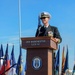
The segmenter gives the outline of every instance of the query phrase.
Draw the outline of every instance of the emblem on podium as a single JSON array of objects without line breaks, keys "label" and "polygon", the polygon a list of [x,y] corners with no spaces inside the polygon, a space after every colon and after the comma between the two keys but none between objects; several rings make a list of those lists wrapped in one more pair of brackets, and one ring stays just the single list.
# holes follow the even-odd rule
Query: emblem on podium
[{"label": "emblem on podium", "polygon": [[36,70],[40,69],[42,65],[42,61],[41,58],[37,57],[34,57],[32,61],[32,65],[35,70]]}]

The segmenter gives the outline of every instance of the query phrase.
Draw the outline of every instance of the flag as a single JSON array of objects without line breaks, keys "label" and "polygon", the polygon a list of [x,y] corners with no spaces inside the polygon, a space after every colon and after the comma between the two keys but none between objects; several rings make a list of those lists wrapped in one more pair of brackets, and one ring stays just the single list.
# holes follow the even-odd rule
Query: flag
[{"label": "flag", "polygon": [[1,52],[0,56],[2,56],[3,58],[4,54],[3,49],[3,45],[1,43],[1,49],[0,47]]},{"label": "flag", "polygon": [[63,75],[64,68],[65,58],[64,53],[65,47],[63,47],[62,58],[62,66],[61,71],[61,75]]},{"label": "flag", "polygon": [[23,64],[22,53],[21,46],[20,49],[20,54],[18,59],[17,68],[16,69],[17,75],[24,75],[24,71]]},{"label": "flag", "polygon": [[9,69],[10,67],[10,61],[8,53],[8,43],[7,45],[5,55],[5,70]]},{"label": "flag", "polygon": [[4,58],[3,47],[1,43],[0,54],[0,75],[1,75],[3,71],[2,70],[3,62]]},{"label": "flag", "polygon": [[11,54],[10,65],[11,63],[10,75],[16,75],[16,63],[14,55],[14,45],[13,45]]},{"label": "flag", "polygon": [[[25,73],[25,75],[26,75],[27,67],[27,63],[26,61],[24,69]],[[26,53],[26,59],[27,57],[27,51]]]},{"label": "flag", "polygon": [[67,72],[65,71],[69,69],[68,60],[68,47],[67,45],[67,50],[65,62],[64,67],[64,73]]},{"label": "flag", "polygon": [[23,75],[26,75],[27,65],[26,63],[25,65],[24,72],[25,74]]},{"label": "flag", "polygon": [[39,36],[41,27],[42,27],[41,23],[40,16],[38,16],[38,26],[37,31],[35,36]]},{"label": "flag", "polygon": [[73,68],[72,75],[75,75],[75,50],[74,52],[74,64]]},{"label": "flag", "polygon": [[27,64],[25,64],[25,73],[27,69]]},{"label": "flag", "polygon": [[1,69],[2,71],[2,75],[9,75],[9,70],[8,70],[10,67],[10,62],[8,52],[8,45],[7,43],[6,52],[5,53],[3,65]]},{"label": "flag", "polygon": [[38,28],[42,26],[41,23],[40,16],[38,16]]},{"label": "flag", "polygon": [[72,75],[75,75],[75,63],[74,65]]},{"label": "flag", "polygon": [[60,60],[59,62],[60,52],[60,44],[59,47],[56,57],[55,64],[55,75],[59,75],[59,66]]},{"label": "flag", "polygon": [[1,68],[3,64],[4,57],[3,48],[2,44],[1,43],[0,54],[0,71],[1,69]]},{"label": "flag", "polygon": [[[24,69],[26,73],[27,67],[27,61],[25,64],[25,69]],[[26,59],[27,57],[27,51],[26,53]]]}]

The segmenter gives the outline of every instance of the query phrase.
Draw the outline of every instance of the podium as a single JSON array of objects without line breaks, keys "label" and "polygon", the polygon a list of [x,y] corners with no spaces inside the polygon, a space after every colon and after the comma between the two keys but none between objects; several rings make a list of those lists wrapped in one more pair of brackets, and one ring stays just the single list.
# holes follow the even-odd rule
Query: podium
[{"label": "podium", "polygon": [[26,60],[27,66],[26,75],[54,75],[54,67],[53,63],[54,65],[53,51],[57,49],[58,45],[55,40],[54,38],[46,36],[42,37],[35,37],[21,38],[22,42],[22,48],[26,49],[27,51],[27,55]]}]

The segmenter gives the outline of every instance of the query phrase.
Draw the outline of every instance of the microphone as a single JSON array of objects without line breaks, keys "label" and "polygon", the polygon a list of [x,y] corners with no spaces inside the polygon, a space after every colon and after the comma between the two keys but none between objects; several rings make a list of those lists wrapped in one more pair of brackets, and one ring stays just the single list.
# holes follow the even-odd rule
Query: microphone
[{"label": "microphone", "polygon": [[39,32],[40,30],[42,26],[43,25],[39,25],[38,28]]}]

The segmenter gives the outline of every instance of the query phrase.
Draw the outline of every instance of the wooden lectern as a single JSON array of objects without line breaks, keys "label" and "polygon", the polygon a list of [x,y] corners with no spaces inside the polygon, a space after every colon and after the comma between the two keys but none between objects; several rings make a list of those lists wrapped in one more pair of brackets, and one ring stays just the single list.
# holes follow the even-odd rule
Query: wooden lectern
[{"label": "wooden lectern", "polygon": [[54,39],[51,37],[31,37],[29,38],[21,38],[22,42],[22,48],[26,49],[27,51],[27,55],[26,60],[27,66],[26,75],[54,75],[53,72],[54,71],[53,66],[53,51],[57,49],[57,44],[55,40],[56,39]]}]

